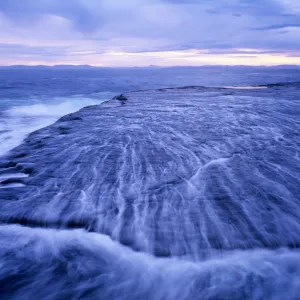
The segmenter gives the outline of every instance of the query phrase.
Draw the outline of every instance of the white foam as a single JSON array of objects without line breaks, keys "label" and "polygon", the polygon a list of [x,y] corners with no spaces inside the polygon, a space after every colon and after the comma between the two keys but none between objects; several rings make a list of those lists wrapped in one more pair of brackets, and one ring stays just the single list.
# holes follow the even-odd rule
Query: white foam
[{"label": "white foam", "polygon": [[7,179],[12,178],[25,178],[29,176],[28,174],[20,173],[9,173],[11,174],[0,175],[0,182]]},{"label": "white foam", "polygon": [[38,295],[42,298],[57,298],[58,293],[68,292],[69,298],[77,298],[78,294],[88,294],[93,293],[91,299],[148,299],[167,300],[180,299],[184,300],[197,299],[261,299],[285,299],[290,295],[289,299],[298,299],[300,286],[299,277],[300,272],[299,255],[299,250],[280,249],[276,250],[259,249],[230,251],[229,253],[218,254],[205,261],[191,262],[174,258],[157,258],[145,253],[137,253],[113,241],[108,237],[101,234],[87,233],[82,230],[70,230],[36,229],[28,228],[17,225],[2,225],[0,229],[0,239],[1,243],[0,258],[2,265],[0,272],[0,279],[5,280],[15,274],[20,274],[16,278],[15,298],[22,298],[31,299]]},{"label": "white foam", "polygon": [[19,145],[29,133],[50,125],[52,124],[64,115],[75,112],[86,106],[96,105],[110,99],[108,93],[104,93],[103,99],[95,99],[79,97],[71,98],[61,98],[51,99],[49,104],[45,103],[11,107],[3,112],[2,116],[0,116],[0,156],[5,154],[10,150]]},{"label": "white foam", "polygon": [[11,188],[15,188],[24,187],[25,185],[21,183],[14,183],[2,185],[0,182],[0,189]]},{"label": "white foam", "polygon": [[220,88],[231,89],[246,90],[261,89],[265,89],[268,87],[266,86],[223,86]]},{"label": "white foam", "polygon": [[36,116],[40,117],[44,116],[49,117],[59,117],[76,111],[86,106],[92,105],[96,105],[102,102],[97,100],[86,98],[81,98],[67,99],[63,98],[61,99],[57,99],[54,104],[37,104],[25,106],[18,106],[10,108],[6,113],[8,116],[17,117]]}]

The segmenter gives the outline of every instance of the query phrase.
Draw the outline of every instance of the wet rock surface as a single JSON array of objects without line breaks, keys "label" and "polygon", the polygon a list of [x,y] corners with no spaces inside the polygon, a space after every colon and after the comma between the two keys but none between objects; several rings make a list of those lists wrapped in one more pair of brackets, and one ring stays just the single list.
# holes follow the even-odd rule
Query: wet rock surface
[{"label": "wet rock surface", "polygon": [[3,224],[19,218],[29,223],[59,224],[59,228],[70,223],[81,224],[89,230],[106,234],[118,241],[133,248],[160,256],[187,255],[197,256],[210,249],[243,249],[261,247],[299,246],[300,216],[299,198],[300,190],[299,133],[299,121],[295,113],[299,108],[298,100],[282,98],[280,92],[275,94],[268,89],[264,91],[233,91],[234,95],[227,95],[220,89],[206,91],[202,88],[171,89],[166,92],[158,91],[137,92],[128,94],[127,106],[123,106],[115,99],[98,106],[87,107],[74,114],[66,116],[53,125],[31,134],[22,145],[13,150],[8,157],[2,158],[1,172],[23,172],[30,175],[24,178],[7,178],[1,182],[1,187],[11,183],[23,183],[17,188],[0,188],[1,207],[0,218]]},{"label": "wet rock surface", "polygon": [[[278,299],[284,295],[283,285],[291,291],[291,299],[297,299],[300,289],[296,282],[300,275],[298,248],[300,244],[300,116],[299,94],[292,90],[277,86],[259,90],[236,90],[196,87],[126,93],[126,105],[115,99],[97,106],[88,107],[62,118],[54,124],[31,134],[22,144],[0,160],[0,221],[4,224],[0,236],[4,244],[2,259],[8,271],[15,261],[24,276],[10,273],[11,279],[0,273],[0,279],[21,283],[18,287],[5,284],[4,295],[16,295],[37,279],[34,274],[46,274],[37,286],[42,287],[53,281],[63,292],[60,296],[96,299],[100,295],[105,299],[257,299],[268,297]],[[68,269],[70,265],[80,278],[72,279]],[[12,258],[8,253],[16,248],[21,253]],[[41,254],[38,249],[49,249],[48,255]],[[15,243],[5,244],[10,235]],[[26,259],[28,252],[33,250],[34,256]],[[59,295],[53,295],[52,299],[59,299]],[[31,289],[28,298],[35,292]]]}]

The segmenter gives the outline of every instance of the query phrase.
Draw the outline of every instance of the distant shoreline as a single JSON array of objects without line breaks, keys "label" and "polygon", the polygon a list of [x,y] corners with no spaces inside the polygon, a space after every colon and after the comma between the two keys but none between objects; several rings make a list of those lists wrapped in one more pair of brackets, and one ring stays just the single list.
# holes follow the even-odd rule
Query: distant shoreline
[{"label": "distant shoreline", "polygon": [[9,66],[1,65],[0,69],[160,69],[183,68],[247,68],[251,69],[260,68],[268,68],[275,69],[273,68],[284,69],[300,69],[300,65],[276,65],[272,66],[262,65],[255,65],[251,66],[247,65],[213,65],[191,66],[129,66],[131,67],[123,66],[114,67],[104,66],[80,65],[52,65],[54,66],[46,65],[7,65]]}]

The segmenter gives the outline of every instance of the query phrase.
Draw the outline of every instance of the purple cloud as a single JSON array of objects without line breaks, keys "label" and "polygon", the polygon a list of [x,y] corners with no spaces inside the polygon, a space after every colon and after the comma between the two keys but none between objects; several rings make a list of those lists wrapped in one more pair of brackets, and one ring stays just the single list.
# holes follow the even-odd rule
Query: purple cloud
[{"label": "purple cloud", "polygon": [[[112,0],[108,1],[100,0],[71,0],[67,1],[55,0],[0,0],[0,26],[4,29],[0,33],[0,40],[2,44],[1,55],[18,58],[18,53],[28,55],[28,59],[43,60],[48,56],[62,57],[90,54],[96,54],[116,52],[137,53],[172,51],[185,51],[191,49],[204,51],[208,54],[235,54],[241,49],[259,49],[254,53],[283,53],[287,54],[300,52],[300,42],[298,38],[300,31],[300,7],[291,0],[218,0],[214,1],[206,0],[201,1],[191,0],[132,0],[126,1]],[[4,45],[17,45],[11,52]]]}]

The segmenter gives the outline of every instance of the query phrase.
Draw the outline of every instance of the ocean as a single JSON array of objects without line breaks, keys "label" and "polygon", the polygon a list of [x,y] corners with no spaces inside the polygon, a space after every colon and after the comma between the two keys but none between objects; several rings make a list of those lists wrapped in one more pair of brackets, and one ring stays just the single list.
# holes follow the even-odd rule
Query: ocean
[{"label": "ocean", "polygon": [[[0,299],[151,299],[160,300],[229,299],[300,299],[300,69],[296,67],[268,67],[123,68],[16,67],[0,69]],[[121,94],[125,100],[119,101],[115,96]]]},{"label": "ocean", "polygon": [[1,67],[0,73],[0,156],[19,144],[30,132],[51,124],[64,115],[76,111],[85,106],[99,104],[110,99],[117,94],[130,91],[170,87],[191,86],[245,86],[292,82],[300,82],[300,68],[274,68],[222,67],[182,68],[130,68],[108,69],[104,68],[82,69],[71,68],[67,69],[21,67],[9,68]]}]

